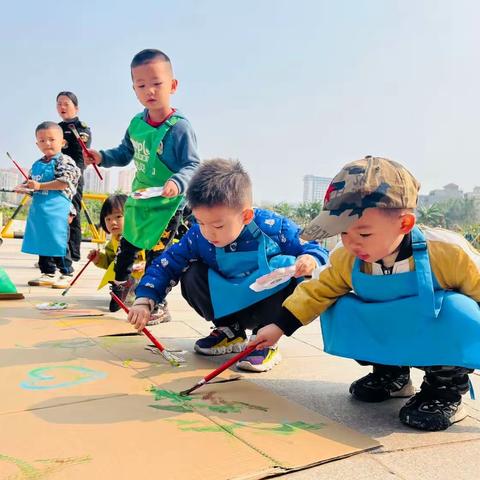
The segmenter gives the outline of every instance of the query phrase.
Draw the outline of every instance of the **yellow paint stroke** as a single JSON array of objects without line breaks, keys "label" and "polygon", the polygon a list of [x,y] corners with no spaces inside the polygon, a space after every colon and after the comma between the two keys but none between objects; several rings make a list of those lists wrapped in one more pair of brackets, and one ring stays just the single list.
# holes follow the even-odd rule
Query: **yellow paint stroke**
[{"label": "yellow paint stroke", "polygon": [[[10,456],[0,454],[0,464],[3,462],[12,464],[18,468],[19,472],[4,478],[6,480],[39,480],[46,479],[52,474],[61,471],[67,467],[89,462],[93,459],[88,455],[81,457],[73,457],[61,458],[43,459],[35,460],[30,463],[22,459]],[[33,465],[37,463],[41,465]]]}]

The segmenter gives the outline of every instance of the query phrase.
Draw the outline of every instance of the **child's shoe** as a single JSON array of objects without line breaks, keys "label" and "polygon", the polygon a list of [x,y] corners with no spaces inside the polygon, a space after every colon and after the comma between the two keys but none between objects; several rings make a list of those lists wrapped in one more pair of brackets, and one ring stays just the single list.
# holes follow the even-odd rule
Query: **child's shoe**
[{"label": "child's shoe", "polygon": [[357,380],[351,384],[349,391],[356,399],[366,402],[381,402],[391,398],[406,397],[410,397],[415,394],[415,391],[410,378],[409,367],[390,367],[383,366],[381,367],[373,366],[373,372]]},{"label": "child's shoe", "polygon": [[28,281],[28,285],[33,286],[47,286],[51,287],[55,282],[56,278],[55,274],[50,274],[42,273],[40,276],[32,280]]},{"label": "child's shoe", "polygon": [[278,348],[278,346],[274,347],[269,347],[259,350],[255,350],[246,357],[235,364],[238,369],[255,372],[264,372],[271,369],[280,362],[282,358]]},{"label": "child's shoe", "polygon": [[453,424],[462,420],[468,415],[462,403],[461,395],[456,392],[427,388],[422,385],[421,391],[413,396],[401,409],[399,413],[400,421],[404,424],[417,429],[429,431],[436,431],[445,430]]},{"label": "child's shoe", "polygon": [[[111,282],[111,286],[110,290],[118,297],[124,302],[133,283],[130,278],[123,282],[118,283],[115,281]],[[109,305],[109,312],[115,312],[121,309],[120,305],[112,298]]]},{"label": "child's shoe", "polygon": [[165,301],[156,305],[152,312],[152,319],[147,322],[147,326],[151,326],[156,325],[162,323],[171,322],[171,316],[169,312],[167,302]]},{"label": "child's shoe", "polygon": [[57,289],[65,289],[69,287],[71,282],[73,278],[73,274],[61,274],[55,281],[52,285],[52,288]]},{"label": "child's shoe", "polygon": [[238,353],[244,350],[247,343],[245,331],[237,324],[232,326],[226,327],[225,326],[217,327],[206,337],[197,340],[194,346],[194,350],[199,353],[206,355],[220,355],[230,353]]}]

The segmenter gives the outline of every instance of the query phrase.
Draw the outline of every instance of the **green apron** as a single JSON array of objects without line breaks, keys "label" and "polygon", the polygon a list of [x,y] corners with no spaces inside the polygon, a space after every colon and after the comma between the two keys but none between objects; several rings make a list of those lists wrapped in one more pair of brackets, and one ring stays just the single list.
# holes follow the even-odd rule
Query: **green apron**
[{"label": "green apron", "polygon": [[[158,128],[148,125],[143,119],[143,114],[139,114],[133,118],[128,129],[131,141],[134,148],[134,154],[133,158],[137,170],[132,186],[132,191],[146,188],[163,186],[173,173],[157,156],[157,152],[161,153],[163,149],[163,139],[169,130],[181,117],[173,115]],[[173,198],[159,197],[144,199],[136,199],[129,197],[125,204],[125,221],[123,235],[128,242],[141,249],[150,250],[158,243],[166,227],[178,208],[183,199],[182,195]]]}]

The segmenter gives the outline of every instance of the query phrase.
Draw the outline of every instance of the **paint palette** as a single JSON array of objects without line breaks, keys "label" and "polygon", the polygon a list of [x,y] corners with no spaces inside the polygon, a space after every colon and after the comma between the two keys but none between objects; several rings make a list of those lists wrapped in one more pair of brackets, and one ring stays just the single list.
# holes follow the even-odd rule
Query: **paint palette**
[{"label": "paint palette", "polygon": [[160,187],[152,187],[141,189],[138,190],[131,193],[131,197],[135,199],[146,199],[161,196],[163,195],[163,191],[164,187],[162,186]]},{"label": "paint palette", "polygon": [[258,278],[255,282],[250,285],[250,287],[253,291],[258,292],[269,289],[273,288],[287,281],[294,276],[296,268],[294,265],[287,267],[282,267],[275,270],[268,274]]},{"label": "paint palette", "polygon": [[49,302],[47,303],[43,303],[35,305],[37,309],[42,310],[63,310],[67,308],[68,308],[68,304],[65,302]]}]

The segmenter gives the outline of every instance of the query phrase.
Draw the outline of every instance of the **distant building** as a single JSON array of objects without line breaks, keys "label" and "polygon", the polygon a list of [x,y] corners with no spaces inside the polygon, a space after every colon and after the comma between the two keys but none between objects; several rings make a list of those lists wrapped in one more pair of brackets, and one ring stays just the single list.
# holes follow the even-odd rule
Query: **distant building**
[{"label": "distant building", "polygon": [[131,168],[120,170],[118,176],[118,190],[124,193],[130,193],[133,180],[136,170],[137,169],[129,167]]},{"label": "distant building", "polygon": [[465,196],[462,190],[459,189],[459,186],[453,183],[449,183],[441,189],[437,189],[430,191],[428,195],[421,195],[419,198],[419,206],[429,206],[435,203],[440,203],[455,199],[463,199]]},{"label": "distant building", "polygon": [[[24,181],[24,179],[19,172],[15,169],[0,169],[0,189],[12,190],[18,185]],[[11,204],[18,204],[23,196],[15,193],[0,192],[0,202],[3,202]]]},{"label": "distant building", "polygon": [[332,180],[332,178],[316,176],[312,175],[305,175],[304,177],[303,202],[306,203],[316,202],[320,201],[323,202],[326,192]]},{"label": "distant building", "polygon": [[84,171],[84,192],[97,193],[111,193],[111,172],[109,169],[99,168],[103,178],[101,181],[93,167],[87,167]]},{"label": "distant building", "polygon": [[480,200],[480,186],[475,186],[472,192],[469,192],[465,193],[465,198],[472,198],[476,200]]}]

